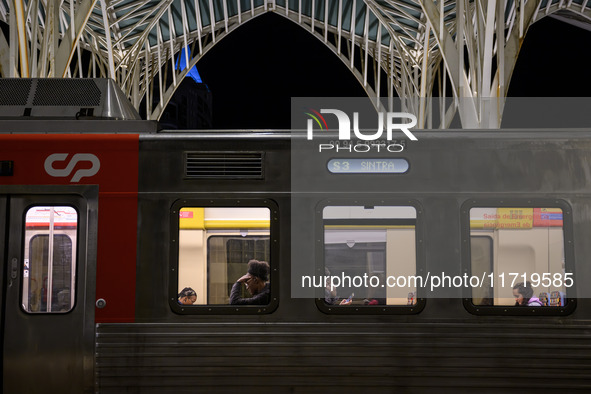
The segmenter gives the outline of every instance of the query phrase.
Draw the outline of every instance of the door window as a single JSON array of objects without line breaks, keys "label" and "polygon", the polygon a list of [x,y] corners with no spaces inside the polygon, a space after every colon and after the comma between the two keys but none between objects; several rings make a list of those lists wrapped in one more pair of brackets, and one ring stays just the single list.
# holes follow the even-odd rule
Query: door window
[{"label": "door window", "polygon": [[78,224],[78,215],[74,207],[64,206],[35,206],[28,209],[25,218],[25,232],[24,263],[22,269],[23,282],[22,307],[28,313],[62,313],[70,311],[73,307],[75,298],[74,289],[76,266],[75,254]]}]

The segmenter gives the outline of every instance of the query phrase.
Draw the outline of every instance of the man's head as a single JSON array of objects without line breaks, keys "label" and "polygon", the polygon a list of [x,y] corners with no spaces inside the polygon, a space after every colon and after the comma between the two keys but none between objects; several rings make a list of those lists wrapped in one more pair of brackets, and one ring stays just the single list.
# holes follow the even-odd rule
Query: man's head
[{"label": "man's head", "polygon": [[251,275],[257,277],[265,282],[269,280],[268,279],[270,268],[268,263],[264,261],[253,260],[248,261],[248,267],[247,272]]},{"label": "man's head", "polygon": [[185,287],[178,295],[178,299],[180,304],[185,305],[191,305],[195,303],[197,298],[197,296],[196,291],[189,287]]},{"label": "man's head", "polygon": [[264,261],[250,260],[248,264],[248,268],[247,270],[249,277],[244,282],[249,291],[252,295],[256,295],[262,291],[268,279],[270,268],[268,263]]}]

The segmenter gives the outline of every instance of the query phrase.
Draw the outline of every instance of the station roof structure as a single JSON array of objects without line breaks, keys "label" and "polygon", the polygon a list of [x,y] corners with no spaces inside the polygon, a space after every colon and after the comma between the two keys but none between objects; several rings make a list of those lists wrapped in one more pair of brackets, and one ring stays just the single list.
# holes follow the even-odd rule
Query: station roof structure
[{"label": "station roof structure", "polygon": [[[113,77],[137,109],[142,101],[146,102],[144,117],[157,120],[186,74],[213,46],[240,26],[265,13],[276,13],[297,24],[320,40],[347,65],[370,97],[400,98],[407,109],[418,115],[419,127],[447,127],[458,111],[463,125],[469,127],[499,127],[503,106],[484,110],[479,100],[501,100],[505,97],[520,48],[529,27],[544,16],[552,15],[586,28],[591,24],[591,4],[585,0],[328,0],[19,0],[0,0],[0,20],[8,26],[8,35],[0,31],[0,74],[4,77]],[[433,95],[434,85],[441,96],[452,96],[455,100],[441,101],[436,109],[425,103]],[[469,98],[471,105],[460,106],[458,101]],[[185,61],[186,67],[179,67],[181,52]],[[438,113],[436,124],[432,124],[434,110]]]}]

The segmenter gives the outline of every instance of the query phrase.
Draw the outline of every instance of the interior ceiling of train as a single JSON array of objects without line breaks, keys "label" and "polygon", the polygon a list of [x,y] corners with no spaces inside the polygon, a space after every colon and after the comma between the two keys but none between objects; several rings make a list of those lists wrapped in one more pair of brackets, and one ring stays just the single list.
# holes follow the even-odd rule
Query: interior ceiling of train
[{"label": "interior ceiling of train", "polygon": [[[157,120],[180,83],[194,65],[218,42],[243,24],[265,13],[276,13],[296,23],[319,39],[343,61],[363,86],[369,97],[403,98],[404,105],[418,117],[420,127],[426,127],[430,109],[421,98],[430,98],[435,90],[442,96],[479,99],[506,97],[510,78],[528,27],[543,17],[553,16],[584,28],[591,25],[591,6],[587,0],[517,0],[496,1],[474,0],[166,0],[0,0],[0,21],[4,23],[0,35],[0,72],[3,77],[106,77],[114,79],[137,109],[145,101],[145,117]],[[474,127],[499,127],[501,114],[484,115],[479,104],[459,110],[463,125]],[[439,127],[446,127],[458,111],[457,99],[439,103]],[[188,62],[180,62],[181,53]]]}]

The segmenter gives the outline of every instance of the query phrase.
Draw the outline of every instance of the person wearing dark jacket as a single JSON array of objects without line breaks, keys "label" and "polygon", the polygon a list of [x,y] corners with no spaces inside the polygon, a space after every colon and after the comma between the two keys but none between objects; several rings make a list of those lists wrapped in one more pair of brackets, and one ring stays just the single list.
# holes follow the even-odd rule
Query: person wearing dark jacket
[{"label": "person wearing dark jacket", "polygon": [[[230,304],[235,305],[265,305],[269,304],[270,296],[270,287],[268,281],[268,279],[270,268],[268,263],[264,261],[250,260],[248,264],[247,274],[238,279],[232,287],[230,295]],[[241,298],[241,284],[244,284],[246,288],[251,294],[251,298]]]}]

